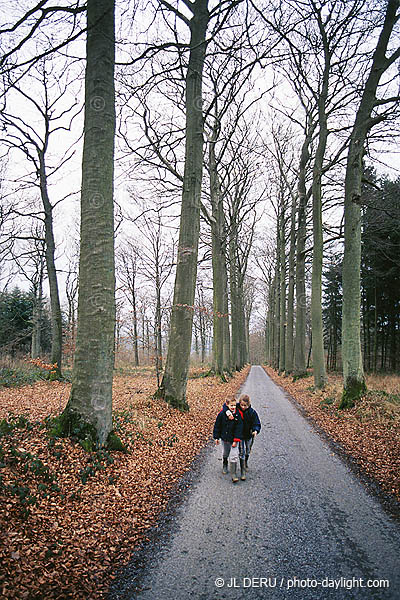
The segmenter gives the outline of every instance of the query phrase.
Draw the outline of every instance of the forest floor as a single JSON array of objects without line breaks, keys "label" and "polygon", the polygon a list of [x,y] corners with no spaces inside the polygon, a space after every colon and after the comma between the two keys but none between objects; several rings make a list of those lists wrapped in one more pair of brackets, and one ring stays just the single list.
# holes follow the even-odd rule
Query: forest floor
[{"label": "forest floor", "polygon": [[103,599],[115,571],[128,561],[138,543],[146,539],[146,532],[155,525],[175,486],[210,437],[215,418],[224,401],[237,393],[249,373],[246,367],[226,384],[214,377],[202,377],[199,371],[189,380],[187,396],[191,411],[183,413],[152,397],[157,387],[155,378],[151,371],[137,371],[131,376],[116,375],[113,390],[114,427],[129,452],[86,452],[79,443],[66,439],[48,437],[47,419],[62,412],[68,398],[70,385],[66,383],[45,381],[14,388],[0,388],[0,564],[0,599]]},{"label": "forest floor", "polygon": [[368,391],[352,410],[338,410],[343,387],[343,377],[338,374],[329,374],[328,383],[324,390],[317,390],[313,384],[312,372],[306,377],[293,381],[292,377],[280,375],[270,367],[264,367],[269,376],[295,399],[302,408],[305,415],[321,429],[350,456],[361,471],[378,484],[382,491],[400,502],[400,376],[390,375],[370,375],[366,377]]}]

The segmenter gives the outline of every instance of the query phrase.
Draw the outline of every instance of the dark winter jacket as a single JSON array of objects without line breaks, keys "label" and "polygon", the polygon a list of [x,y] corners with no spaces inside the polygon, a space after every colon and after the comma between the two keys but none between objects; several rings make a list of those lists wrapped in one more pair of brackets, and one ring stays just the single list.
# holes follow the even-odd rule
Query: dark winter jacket
[{"label": "dark winter jacket", "polygon": [[224,410],[221,410],[216,419],[213,432],[213,438],[217,440],[221,439],[226,442],[233,443],[234,441],[238,442],[242,440],[243,421],[237,409],[234,415],[234,419],[229,419]]},{"label": "dark winter jacket", "polygon": [[[256,431],[258,435],[261,429],[261,423],[258,415],[256,411],[250,406],[244,411],[240,408],[240,404],[237,402],[236,409],[236,414],[238,411],[241,416],[243,421],[243,435],[242,439],[247,440],[251,439],[252,435],[252,432]],[[228,408],[225,402],[222,409],[225,413]]]}]

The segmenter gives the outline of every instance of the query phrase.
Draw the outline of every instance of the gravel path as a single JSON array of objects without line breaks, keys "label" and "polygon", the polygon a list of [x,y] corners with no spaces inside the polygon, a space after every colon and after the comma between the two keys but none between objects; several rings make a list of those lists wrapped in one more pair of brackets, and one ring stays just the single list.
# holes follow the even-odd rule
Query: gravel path
[{"label": "gravel path", "polygon": [[177,527],[161,543],[153,545],[153,558],[146,560],[140,576],[136,573],[134,586],[124,585],[119,594],[117,583],[110,597],[114,599],[159,600],[292,599],[372,599],[383,600],[400,598],[400,529],[398,524],[385,513],[376,499],[370,496],[356,477],[295,409],[281,390],[270,380],[261,367],[253,367],[242,391],[249,394],[262,422],[262,430],[253,447],[247,480],[234,485],[228,475],[222,475],[218,448],[210,450],[205,456],[198,481],[177,512]]}]

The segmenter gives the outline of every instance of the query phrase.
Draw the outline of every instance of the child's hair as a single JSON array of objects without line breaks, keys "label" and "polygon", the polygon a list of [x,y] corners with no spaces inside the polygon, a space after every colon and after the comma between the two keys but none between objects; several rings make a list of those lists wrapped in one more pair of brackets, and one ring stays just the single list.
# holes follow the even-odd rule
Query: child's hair
[{"label": "child's hair", "polygon": [[248,406],[252,405],[251,404],[250,397],[246,394],[244,394],[240,396],[239,401],[244,403]]}]

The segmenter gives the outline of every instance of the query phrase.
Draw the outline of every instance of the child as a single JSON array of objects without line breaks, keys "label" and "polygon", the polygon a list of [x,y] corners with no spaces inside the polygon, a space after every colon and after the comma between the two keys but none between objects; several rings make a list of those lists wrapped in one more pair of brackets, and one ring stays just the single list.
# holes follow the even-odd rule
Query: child
[{"label": "child", "polygon": [[[246,394],[242,394],[236,407],[236,408],[243,420],[243,432],[239,447],[239,454],[241,470],[241,480],[246,480],[246,470],[248,470],[248,461],[252,446],[255,438],[261,430],[261,424],[257,413],[251,406],[251,402],[249,396]],[[224,404],[222,409],[230,419],[228,408],[226,404]]]},{"label": "child", "polygon": [[243,437],[240,443],[239,453],[241,469],[241,479],[245,481],[245,472],[248,468],[248,460],[255,437],[260,433],[261,427],[261,423],[258,414],[251,406],[251,402],[249,397],[246,393],[240,396],[239,403],[239,410],[243,419]]},{"label": "child", "polygon": [[231,475],[233,484],[237,482],[238,478],[236,474],[237,469],[238,453],[237,444],[241,442],[242,436],[243,422],[238,410],[236,408],[236,400],[233,398],[227,402],[226,410],[223,409],[217,416],[214,427],[213,436],[218,446],[220,438],[222,440],[223,448],[223,473],[228,473],[228,456],[229,458]]}]

